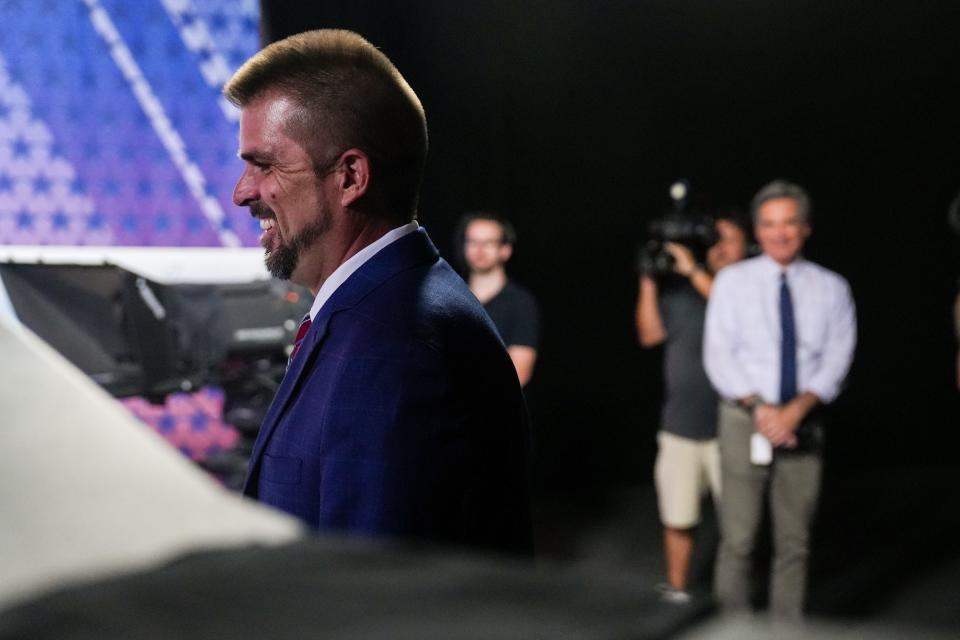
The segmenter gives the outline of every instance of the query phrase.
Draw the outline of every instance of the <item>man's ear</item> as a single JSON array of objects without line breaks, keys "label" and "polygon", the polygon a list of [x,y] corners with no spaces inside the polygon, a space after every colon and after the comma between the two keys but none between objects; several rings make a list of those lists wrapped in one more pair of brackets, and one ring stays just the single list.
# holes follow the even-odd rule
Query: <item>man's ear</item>
[{"label": "man's ear", "polygon": [[513,247],[511,244],[504,243],[499,246],[498,254],[499,258],[502,263],[506,263],[510,259],[512,255]]},{"label": "man's ear", "polygon": [[347,207],[361,198],[369,190],[371,177],[371,163],[367,154],[357,148],[351,148],[341,154],[339,162],[340,168],[339,182],[341,206]]}]

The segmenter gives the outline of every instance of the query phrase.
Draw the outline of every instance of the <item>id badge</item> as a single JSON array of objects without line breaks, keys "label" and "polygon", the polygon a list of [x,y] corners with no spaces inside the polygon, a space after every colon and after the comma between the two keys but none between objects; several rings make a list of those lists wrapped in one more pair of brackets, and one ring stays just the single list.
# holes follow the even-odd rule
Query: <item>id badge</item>
[{"label": "id badge", "polygon": [[756,432],[752,434],[750,442],[750,458],[752,464],[759,465],[768,465],[772,463],[773,452],[771,443],[762,435]]}]

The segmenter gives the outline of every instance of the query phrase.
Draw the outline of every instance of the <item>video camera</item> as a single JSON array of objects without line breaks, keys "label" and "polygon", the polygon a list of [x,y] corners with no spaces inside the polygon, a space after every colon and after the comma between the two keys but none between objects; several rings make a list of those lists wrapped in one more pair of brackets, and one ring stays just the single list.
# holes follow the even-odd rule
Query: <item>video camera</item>
[{"label": "video camera", "polygon": [[0,255],[0,313],[10,313],[117,399],[140,395],[152,403],[163,404],[168,393],[195,390],[212,383],[224,389],[223,420],[237,429],[240,437],[231,449],[210,454],[199,463],[226,486],[237,491],[242,485],[248,460],[259,427],[286,369],[287,351],[301,319],[313,301],[308,292],[288,283],[267,279],[259,250],[190,250],[74,247],[10,248]]},{"label": "video camera", "polygon": [[219,380],[224,362],[239,359],[253,361],[266,358],[276,363],[282,373],[286,346],[290,344],[300,319],[310,303],[287,284],[267,280],[204,284],[164,284],[111,264],[50,264],[0,263],[0,275],[8,299],[20,320],[116,398],[139,395],[159,403],[168,392],[193,390]]},{"label": "video camera", "polygon": [[657,278],[674,275],[674,259],[664,245],[668,242],[673,242],[684,246],[690,250],[699,264],[705,262],[708,249],[719,240],[713,219],[707,215],[685,210],[688,187],[686,181],[678,181],[671,186],[670,193],[673,203],[673,209],[652,220],[647,226],[645,240],[638,253],[637,267],[639,271]]}]

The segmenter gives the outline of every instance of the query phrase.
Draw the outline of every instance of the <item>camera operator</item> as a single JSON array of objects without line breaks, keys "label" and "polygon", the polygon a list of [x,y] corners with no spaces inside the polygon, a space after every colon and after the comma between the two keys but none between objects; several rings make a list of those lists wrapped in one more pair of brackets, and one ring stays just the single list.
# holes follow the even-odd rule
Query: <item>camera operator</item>
[{"label": "camera operator", "polygon": [[691,233],[684,239],[673,233],[675,241],[662,241],[663,256],[651,256],[649,250],[641,254],[639,289],[635,318],[640,344],[647,349],[664,344],[664,398],[658,435],[658,453],[654,472],[660,516],[664,529],[664,548],[668,583],[656,586],[665,602],[684,604],[691,599],[686,589],[695,530],[700,518],[700,502],[708,487],[717,501],[720,489],[720,472],[717,442],[717,398],[702,367],[702,341],[707,298],[710,294],[715,274],[721,269],[747,256],[747,225],[738,214],[731,212],[716,216],[713,222],[714,242],[706,247],[705,266],[697,261],[694,249],[704,235]]}]

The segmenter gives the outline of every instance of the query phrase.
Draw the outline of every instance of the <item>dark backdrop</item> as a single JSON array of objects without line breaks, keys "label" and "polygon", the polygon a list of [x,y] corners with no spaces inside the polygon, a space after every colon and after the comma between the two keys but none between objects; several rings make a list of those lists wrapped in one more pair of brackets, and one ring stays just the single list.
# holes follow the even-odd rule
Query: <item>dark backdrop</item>
[{"label": "dark backdrop", "polygon": [[955,31],[960,14],[957,3],[798,2],[588,1],[329,2],[313,9],[263,0],[264,38],[270,40],[313,27],[354,28],[389,54],[421,97],[428,115],[432,143],[419,217],[448,258],[456,219],[463,210],[493,207],[514,220],[521,238],[509,271],[540,297],[546,331],[529,396],[538,444],[537,477],[541,487],[594,486],[650,480],[660,390],[658,354],[637,347],[632,320],[635,295],[634,253],[644,222],[668,206],[667,186],[677,177],[689,177],[698,203],[746,205],[754,190],[770,179],[783,176],[806,185],[814,198],[814,230],[807,256],[848,277],[858,305],[860,342],[848,389],[834,407],[828,461],[835,468],[949,464],[960,435],[950,312],[956,288],[958,242],[946,226],[946,209],[960,185],[955,151],[960,130],[960,61]]}]

